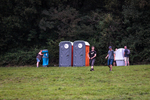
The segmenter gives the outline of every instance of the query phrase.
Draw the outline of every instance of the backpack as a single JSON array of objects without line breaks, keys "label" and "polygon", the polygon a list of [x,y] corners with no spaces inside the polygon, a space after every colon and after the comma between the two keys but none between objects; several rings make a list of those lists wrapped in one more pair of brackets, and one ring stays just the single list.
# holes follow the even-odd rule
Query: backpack
[{"label": "backpack", "polygon": [[127,50],[127,54],[129,55],[130,54],[130,50],[128,48]]}]

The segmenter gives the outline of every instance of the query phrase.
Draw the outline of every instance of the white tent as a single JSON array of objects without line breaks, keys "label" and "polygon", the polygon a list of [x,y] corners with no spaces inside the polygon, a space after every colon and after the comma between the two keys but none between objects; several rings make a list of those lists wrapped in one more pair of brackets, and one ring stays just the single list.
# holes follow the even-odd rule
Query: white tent
[{"label": "white tent", "polygon": [[115,55],[115,59],[118,67],[119,66],[125,66],[124,57],[124,51],[125,49],[124,48],[120,48],[116,51]]}]

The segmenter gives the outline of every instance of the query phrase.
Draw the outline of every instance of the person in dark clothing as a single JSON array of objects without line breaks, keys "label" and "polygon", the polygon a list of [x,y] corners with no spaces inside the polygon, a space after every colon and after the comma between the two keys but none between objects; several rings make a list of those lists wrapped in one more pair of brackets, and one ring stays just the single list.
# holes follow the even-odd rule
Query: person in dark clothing
[{"label": "person in dark clothing", "polygon": [[37,67],[39,67],[39,63],[42,58],[43,54],[42,55],[42,50],[40,50],[40,51],[36,57],[37,63]]},{"label": "person in dark clothing", "polygon": [[90,71],[94,71],[94,66],[96,54],[95,47],[93,45],[92,48],[90,49],[93,49],[89,52],[88,56],[90,60],[90,63],[91,67]]},{"label": "person in dark clothing", "polygon": [[124,54],[125,66],[127,66],[128,65],[129,67],[129,55],[127,54],[128,52],[127,46],[124,46],[125,52],[124,50]]}]

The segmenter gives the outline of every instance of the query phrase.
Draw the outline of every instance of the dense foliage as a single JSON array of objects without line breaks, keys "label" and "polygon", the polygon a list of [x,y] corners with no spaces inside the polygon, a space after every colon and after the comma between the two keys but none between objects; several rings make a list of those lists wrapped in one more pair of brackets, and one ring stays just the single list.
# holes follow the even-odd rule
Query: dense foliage
[{"label": "dense foliage", "polygon": [[118,48],[123,48],[126,44],[131,51],[130,58],[130,62],[133,64],[146,63],[150,63],[150,21],[150,0],[87,0],[20,0],[1,0],[0,7],[0,55],[0,65],[27,65],[36,63],[35,56],[38,51],[45,48],[49,49],[50,57],[50,64],[58,64],[59,56],[59,42],[64,40],[67,41],[84,40],[95,46],[98,54],[96,63],[99,65],[105,65],[106,63],[105,57],[107,53],[109,44],[113,46],[113,49]]}]

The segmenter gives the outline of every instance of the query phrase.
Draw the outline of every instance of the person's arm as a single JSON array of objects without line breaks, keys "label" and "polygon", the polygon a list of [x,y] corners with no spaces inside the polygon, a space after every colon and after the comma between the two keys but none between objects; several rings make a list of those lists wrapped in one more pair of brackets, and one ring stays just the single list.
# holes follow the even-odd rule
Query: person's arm
[{"label": "person's arm", "polygon": [[43,55],[41,52],[38,54]]},{"label": "person's arm", "polygon": [[92,59],[96,57],[96,54],[91,58]]},{"label": "person's arm", "polygon": [[125,50],[124,52],[124,57],[125,55]]},{"label": "person's arm", "polygon": [[89,54],[88,52],[88,55],[87,55],[90,60]]},{"label": "person's arm", "polygon": [[108,59],[106,58],[110,55],[108,53],[107,56],[104,58]]},{"label": "person's arm", "polygon": [[114,54],[114,62],[115,60],[115,52]]}]

